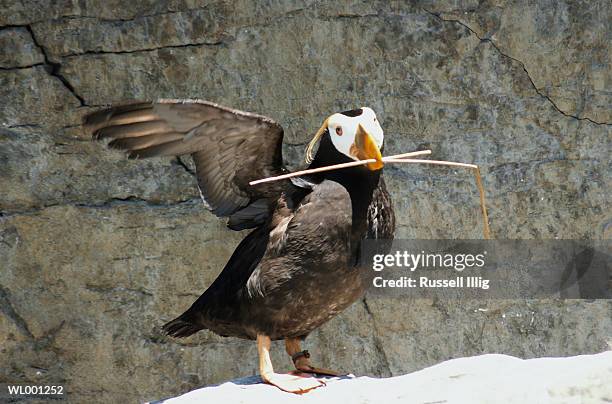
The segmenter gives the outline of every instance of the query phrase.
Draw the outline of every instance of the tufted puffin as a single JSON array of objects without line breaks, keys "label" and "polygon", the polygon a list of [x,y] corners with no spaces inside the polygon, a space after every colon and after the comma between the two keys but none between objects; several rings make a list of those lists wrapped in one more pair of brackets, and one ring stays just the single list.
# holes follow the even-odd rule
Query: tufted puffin
[{"label": "tufted puffin", "polygon": [[[257,340],[260,375],[264,381],[288,392],[302,393],[325,383],[306,374],[337,375],[337,372],[312,365],[307,351],[301,350],[301,341],[312,331],[346,308],[363,295],[368,283],[368,269],[359,265],[360,245],[363,239],[393,239],[395,218],[390,197],[383,182],[381,154],[383,131],[373,110],[366,107],[333,114],[326,119],[309,144],[306,153],[306,162],[313,168],[362,159],[376,159],[374,163],[251,186],[250,181],[287,172],[283,165],[282,152],[283,128],[267,117],[228,108],[203,100],[159,100],[111,107],[85,116],[85,128],[95,139],[110,140],[108,147],[125,151],[130,158],[191,155],[195,166],[198,186],[204,205],[217,216],[227,218],[227,226],[233,230],[253,229],[240,243],[215,281],[184,313],[162,327],[168,335],[182,339],[206,328],[219,335]],[[297,371],[290,374],[275,373],[269,355],[271,341],[284,339],[287,353],[292,359]]]}]

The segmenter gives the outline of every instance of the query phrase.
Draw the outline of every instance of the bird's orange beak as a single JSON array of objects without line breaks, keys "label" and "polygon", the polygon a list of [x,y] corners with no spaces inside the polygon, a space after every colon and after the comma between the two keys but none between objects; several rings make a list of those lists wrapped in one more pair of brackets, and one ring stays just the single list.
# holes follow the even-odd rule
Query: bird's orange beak
[{"label": "bird's orange beak", "polygon": [[380,150],[372,136],[365,130],[361,124],[359,124],[356,131],[355,139],[356,157],[361,160],[370,159],[376,159],[376,162],[366,164],[367,168],[373,171],[381,169],[384,165],[382,161],[382,156]]}]

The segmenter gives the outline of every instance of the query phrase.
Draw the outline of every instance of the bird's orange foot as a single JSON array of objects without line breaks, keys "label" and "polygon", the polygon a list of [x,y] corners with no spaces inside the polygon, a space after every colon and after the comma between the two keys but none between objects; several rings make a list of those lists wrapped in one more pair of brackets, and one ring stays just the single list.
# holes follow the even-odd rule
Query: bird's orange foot
[{"label": "bird's orange foot", "polygon": [[344,376],[348,374],[346,373],[324,368],[320,368],[309,365],[302,365],[300,366],[296,365],[296,369],[301,372],[329,376],[335,377]]},{"label": "bird's orange foot", "polygon": [[268,374],[263,374],[262,379],[267,383],[273,385],[286,392],[301,394],[305,393],[311,390],[325,385],[324,381],[315,378],[308,375],[300,375],[299,373],[289,374],[270,373]]},{"label": "bird's orange foot", "polygon": [[304,351],[298,352],[292,355],[292,358],[295,366],[298,371],[306,373],[317,374],[336,377],[346,375],[346,373],[344,373],[324,368],[319,368],[311,365],[309,360],[310,356],[309,352],[305,349]]}]

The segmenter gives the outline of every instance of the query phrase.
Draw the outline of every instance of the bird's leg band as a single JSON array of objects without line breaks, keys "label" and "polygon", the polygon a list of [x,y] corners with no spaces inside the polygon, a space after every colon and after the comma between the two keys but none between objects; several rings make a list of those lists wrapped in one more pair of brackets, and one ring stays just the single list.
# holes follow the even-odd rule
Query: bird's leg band
[{"label": "bird's leg band", "polygon": [[291,358],[297,370],[301,372],[318,374],[332,376],[338,376],[343,374],[332,370],[312,366],[310,362],[310,353],[306,350],[301,350],[301,342],[299,338],[287,338],[285,341],[286,351]]},{"label": "bird's leg band", "polygon": [[311,358],[310,357],[310,354],[308,350],[304,350],[295,353],[291,355],[292,360],[294,363],[295,364],[296,363],[298,359],[303,357],[307,359]]}]

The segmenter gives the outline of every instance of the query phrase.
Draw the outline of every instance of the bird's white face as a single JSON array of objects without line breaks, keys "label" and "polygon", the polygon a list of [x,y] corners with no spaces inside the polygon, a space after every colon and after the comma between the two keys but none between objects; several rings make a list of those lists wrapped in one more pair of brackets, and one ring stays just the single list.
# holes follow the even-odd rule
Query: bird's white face
[{"label": "bird's white face", "polygon": [[[346,113],[337,113],[330,116],[327,120],[327,128],[333,144],[338,151],[351,158],[356,160],[366,158],[360,153],[358,136],[360,124],[366,135],[369,135],[379,150],[382,146],[384,137],[382,129],[377,119],[374,111],[368,107],[363,107]],[[371,159],[372,156],[366,157]]]},{"label": "bird's white face", "polygon": [[373,171],[383,168],[383,163],[380,149],[382,146],[384,137],[382,129],[373,110],[367,107],[358,109],[334,114],[327,118],[308,145],[306,152],[305,161],[310,164],[314,158],[314,148],[323,135],[328,132],[333,145],[336,150],[350,158],[356,160],[368,160],[373,159],[377,161],[368,163],[367,162],[366,167]]}]

